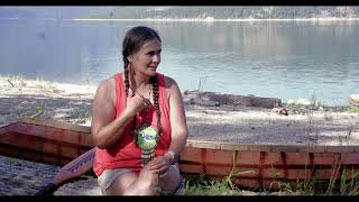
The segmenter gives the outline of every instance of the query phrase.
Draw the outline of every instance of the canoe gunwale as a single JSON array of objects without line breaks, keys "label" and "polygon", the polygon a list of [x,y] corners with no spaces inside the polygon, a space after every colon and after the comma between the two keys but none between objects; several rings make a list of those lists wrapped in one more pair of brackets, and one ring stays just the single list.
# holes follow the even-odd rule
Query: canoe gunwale
[{"label": "canoe gunwale", "polygon": [[51,120],[33,119],[26,118],[18,121],[19,122],[21,122],[34,125],[51,127],[54,128],[71,130],[80,132],[89,133],[91,134],[91,130],[90,127],[72,124],[70,123],[55,121]]},{"label": "canoe gunwale", "polygon": [[[302,153],[300,152],[317,153],[359,153],[359,145],[348,145],[344,146],[326,145],[286,145],[264,144],[235,144],[226,142],[214,141],[196,140],[188,139],[185,147],[192,148],[199,148],[220,150],[243,151],[253,151],[276,152],[295,152]],[[81,132],[87,133],[91,136],[91,128],[87,126],[83,126],[57,121],[50,120],[32,119],[27,119],[25,118],[9,124],[8,126],[20,122],[41,126],[50,127]],[[6,127],[4,125],[1,129]]]},{"label": "canoe gunwale", "polygon": [[215,149],[220,150],[243,151],[254,151],[277,152],[313,152],[318,153],[316,152],[329,153],[355,153],[359,152],[359,146],[338,146],[318,145],[314,146],[306,145],[282,145],[248,144],[234,144],[223,142],[206,141],[198,140],[187,140],[186,147],[193,148]]}]

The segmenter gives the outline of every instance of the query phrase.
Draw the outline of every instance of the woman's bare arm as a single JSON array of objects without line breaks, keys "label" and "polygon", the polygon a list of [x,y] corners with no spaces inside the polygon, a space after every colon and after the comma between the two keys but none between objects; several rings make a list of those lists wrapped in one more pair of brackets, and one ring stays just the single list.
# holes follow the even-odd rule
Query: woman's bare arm
[{"label": "woman's bare arm", "polygon": [[96,93],[93,104],[92,111],[92,115],[91,132],[94,144],[98,147],[102,149],[107,147],[111,145],[120,139],[123,134],[126,127],[130,120],[135,116],[137,112],[142,110],[145,106],[144,102],[145,102],[144,98],[136,94],[137,95],[132,96],[131,90],[127,99],[127,105],[123,113],[115,119],[115,110],[114,97],[116,96],[115,89],[115,82],[113,78],[111,78],[102,82],[99,86]]},{"label": "woman's bare arm", "polygon": [[167,99],[169,100],[170,110],[171,135],[172,140],[170,144],[167,152],[162,156],[157,157],[152,161],[148,163],[149,169],[155,173],[163,175],[166,175],[169,167],[174,160],[174,156],[179,155],[185,146],[187,140],[188,132],[185,115],[184,106],[181,93],[177,84],[172,78],[166,77],[166,89]]},{"label": "woman's bare arm", "polygon": [[179,155],[180,153],[183,149],[186,143],[188,134],[188,129],[187,127],[185,114],[184,105],[181,92],[176,82],[172,78],[168,77],[166,77],[167,96],[169,100],[170,110],[170,117],[172,136],[172,140],[168,151],[172,151],[175,155]]}]

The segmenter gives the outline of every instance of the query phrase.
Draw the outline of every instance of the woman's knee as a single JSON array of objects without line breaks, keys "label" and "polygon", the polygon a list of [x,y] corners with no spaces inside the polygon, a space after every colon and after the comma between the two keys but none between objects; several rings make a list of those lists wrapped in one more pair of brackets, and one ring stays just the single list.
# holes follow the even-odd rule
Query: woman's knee
[{"label": "woman's knee", "polygon": [[133,183],[134,183],[137,177],[138,176],[134,173],[125,173],[116,177],[116,178],[112,183],[108,189],[106,191],[108,194],[113,195],[122,195],[129,186]]},{"label": "woman's knee", "polygon": [[161,178],[159,178],[159,186],[164,190],[175,190],[178,186],[181,180],[180,172],[178,168],[175,166],[170,166],[167,174]]},{"label": "woman's knee", "polygon": [[157,195],[158,189],[159,180],[157,174],[155,174],[149,170],[144,168],[140,172],[136,180],[125,190],[124,195]]},{"label": "woman's knee", "polygon": [[143,184],[146,185],[153,187],[154,186],[158,186],[159,181],[158,174],[152,173],[154,172],[150,170],[146,167],[144,167],[140,172],[139,174],[138,181],[142,181]]}]

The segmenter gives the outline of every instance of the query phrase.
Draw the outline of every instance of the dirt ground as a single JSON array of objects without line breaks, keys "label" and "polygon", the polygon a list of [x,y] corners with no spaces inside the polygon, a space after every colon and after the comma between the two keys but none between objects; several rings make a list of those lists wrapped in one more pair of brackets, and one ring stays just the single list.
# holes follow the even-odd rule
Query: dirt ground
[{"label": "dirt ground", "polygon": [[[308,145],[359,145],[359,113],[332,108],[303,106],[286,106],[289,115],[283,115],[273,109],[259,106],[255,107],[251,106],[224,104],[219,104],[209,100],[202,100],[194,99],[192,95],[184,93],[184,98],[189,135],[189,139],[206,140],[244,144],[272,144],[287,145],[291,144]],[[90,126],[91,120],[91,107],[96,88],[95,86],[64,84],[39,80],[30,80],[19,77],[0,77],[0,127],[25,117],[35,117],[72,123],[86,126]],[[53,166],[7,157],[0,155],[0,170],[3,174],[0,180],[0,195],[32,195],[52,180],[59,169],[59,166]],[[55,195],[100,195],[100,191],[95,177],[85,176],[79,180],[61,186]],[[262,193],[247,192],[242,195],[257,195]],[[46,169],[46,175],[43,174]]]},{"label": "dirt ground", "polygon": [[[289,115],[283,115],[270,108],[236,105],[238,106],[202,104],[190,102],[188,95],[184,95],[186,114],[189,131],[189,139],[205,140],[243,144],[274,144],[287,145],[291,144],[302,145],[314,144],[327,145],[359,145],[359,113],[322,107],[311,109],[310,107],[286,106]],[[96,91],[96,86],[67,84],[38,80],[31,80],[18,77],[10,77],[0,76],[0,127],[24,117],[36,117],[53,120],[63,121],[80,125],[90,126],[91,120],[91,107],[94,95]]]}]

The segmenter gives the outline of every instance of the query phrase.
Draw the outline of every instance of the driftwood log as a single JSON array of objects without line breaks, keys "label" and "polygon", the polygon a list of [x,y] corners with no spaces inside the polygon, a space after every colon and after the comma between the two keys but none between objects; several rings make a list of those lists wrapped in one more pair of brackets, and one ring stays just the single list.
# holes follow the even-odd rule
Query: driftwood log
[{"label": "driftwood log", "polygon": [[226,94],[222,94],[211,92],[189,91],[184,91],[183,95],[183,99],[185,103],[191,105],[196,105],[212,107],[216,107],[226,105],[238,106],[253,107],[258,107],[267,108],[271,109],[275,107],[281,107],[282,105],[281,99],[275,98],[257,97],[253,95],[248,96],[238,95]]}]

